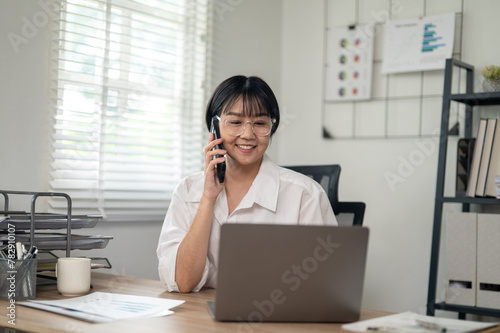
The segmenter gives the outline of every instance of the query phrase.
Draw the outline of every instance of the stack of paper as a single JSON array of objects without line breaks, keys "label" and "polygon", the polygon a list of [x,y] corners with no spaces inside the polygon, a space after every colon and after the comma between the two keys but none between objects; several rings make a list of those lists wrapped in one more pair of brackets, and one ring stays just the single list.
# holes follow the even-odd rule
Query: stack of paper
[{"label": "stack of paper", "polygon": [[406,312],[398,314],[342,325],[343,329],[354,332],[371,332],[375,331],[392,332],[419,333],[439,332],[454,333],[460,333],[471,332],[484,329],[498,325],[498,323],[489,323],[443,318],[439,318],[426,316],[410,312]]},{"label": "stack of paper", "polygon": [[120,294],[97,292],[79,297],[58,300],[46,301],[40,301],[36,300],[23,302],[19,302],[20,305],[31,307],[73,317],[91,322],[103,323],[127,319],[134,319],[163,316],[168,315],[173,313],[170,309],[185,302],[181,300],[176,300]]}]

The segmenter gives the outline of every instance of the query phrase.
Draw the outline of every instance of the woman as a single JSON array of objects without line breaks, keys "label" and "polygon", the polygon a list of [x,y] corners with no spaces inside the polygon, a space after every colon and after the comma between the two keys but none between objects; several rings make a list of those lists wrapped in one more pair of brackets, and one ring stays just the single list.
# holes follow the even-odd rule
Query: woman
[{"label": "woman", "polygon": [[[174,192],[161,232],[157,252],[159,263],[159,275],[167,290],[184,292],[197,291],[204,287],[216,287],[220,228],[222,223],[271,223],[294,224],[336,224],[336,219],[326,194],[320,185],[304,175],[276,166],[265,153],[272,137],[279,125],[279,110],[277,101],[270,87],[259,77],[234,76],[223,81],[215,90],[207,105],[206,122],[209,131],[213,121],[219,125],[220,138],[214,141],[214,134],[210,132],[208,143],[205,147],[204,171],[190,176],[182,180]],[[226,162],[225,176],[222,184],[216,176],[216,165]],[[222,144],[224,149],[215,147]]]}]

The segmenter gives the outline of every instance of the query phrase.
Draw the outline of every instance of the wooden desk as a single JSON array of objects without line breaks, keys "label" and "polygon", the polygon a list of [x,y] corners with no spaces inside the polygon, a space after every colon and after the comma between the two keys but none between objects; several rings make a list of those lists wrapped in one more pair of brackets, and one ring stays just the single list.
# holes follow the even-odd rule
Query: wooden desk
[{"label": "wooden desk", "polygon": [[[185,303],[173,309],[174,314],[164,317],[122,321],[103,324],[95,324],[40,310],[16,305],[16,326],[9,325],[5,314],[8,302],[0,299],[0,311],[5,312],[1,316],[0,326],[15,329],[17,333],[25,331],[30,332],[45,332],[49,333],[60,332],[68,333],[77,332],[107,333],[124,332],[216,332],[328,332],[347,332],[341,329],[341,324],[311,323],[231,323],[214,321],[210,316],[207,307],[206,302],[214,299],[215,289],[206,289],[198,293],[182,294],[165,292],[159,281],[110,275],[94,272],[92,275],[93,291],[97,291],[185,300]],[[55,285],[37,286],[37,299],[44,300],[65,298],[58,293]],[[390,314],[382,311],[363,310],[361,316],[362,320]]]}]

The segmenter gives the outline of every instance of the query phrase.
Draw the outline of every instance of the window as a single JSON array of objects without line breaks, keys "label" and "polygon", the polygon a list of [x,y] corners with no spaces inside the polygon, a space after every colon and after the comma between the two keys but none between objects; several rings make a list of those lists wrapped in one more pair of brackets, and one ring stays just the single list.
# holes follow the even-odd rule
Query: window
[{"label": "window", "polygon": [[[208,0],[66,0],[57,2],[58,12],[52,28],[50,100],[52,120],[50,190],[69,194],[73,200],[73,214],[102,214],[107,220],[126,221],[163,220],[171,194],[178,181],[188,174],[202,169],[204,137],[205,75],[207,71],[209,39]],[[51,211],[65,210],[66,202],[54,199],[50,201]]]}]

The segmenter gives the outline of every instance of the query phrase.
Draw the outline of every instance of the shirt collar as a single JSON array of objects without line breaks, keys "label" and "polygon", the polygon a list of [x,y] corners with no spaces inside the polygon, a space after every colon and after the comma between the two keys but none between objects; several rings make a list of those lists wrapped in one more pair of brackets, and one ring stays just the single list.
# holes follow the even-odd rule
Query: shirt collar
[{"label": "shirt collar", "polygon": [[258,173],[250,189],[243,199],[238,208],[250,208],[255,203],[263,207],[272,211],[276,211],[279,189],[279,167],[265,154]]},{"label": "shirt collar", "polygon": [[[248,192],[242,200],[238,208],[239,209],[252,207],[254,203],[274,212],[276,211],[280,184],[279,181],[279,167],[265,154],[258,173],[253,183]],[[199,202],[204,188],[204,175],[202,172],[199,178],[194,182],[190,189],[186,199],[187,202]],[[220,194],[218,200],[225,200],[225,193]]]}]

